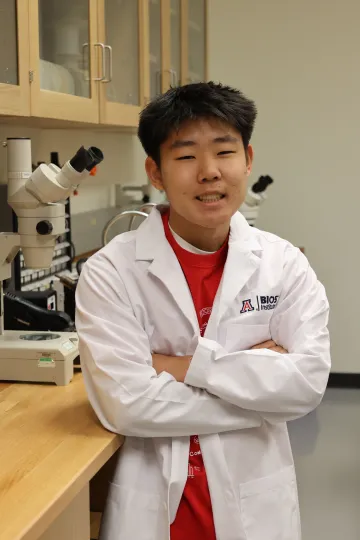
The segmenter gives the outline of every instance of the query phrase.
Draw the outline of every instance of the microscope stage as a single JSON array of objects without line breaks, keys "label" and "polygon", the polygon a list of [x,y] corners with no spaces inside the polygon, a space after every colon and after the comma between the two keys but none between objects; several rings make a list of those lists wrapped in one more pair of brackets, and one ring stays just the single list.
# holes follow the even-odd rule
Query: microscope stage
[{"label": "microscope stage", "polygon": [[59,385],[64,385],[69,383],[73,375],[73,361],[78,355],[78,338],[76,332],[33,332],[5,330],[4,334],[0,336],[0,380],[36,382],[54,382]]}]

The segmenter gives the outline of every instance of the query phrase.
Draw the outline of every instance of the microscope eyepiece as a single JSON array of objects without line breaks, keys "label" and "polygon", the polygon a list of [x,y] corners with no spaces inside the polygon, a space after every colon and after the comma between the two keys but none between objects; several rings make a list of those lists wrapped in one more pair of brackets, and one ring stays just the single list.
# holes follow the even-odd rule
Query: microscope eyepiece
[{"label": "microscope eyepiece", "polygon": [[82,146],[77,152],[74,157],[70,160],[70,164],[76,171],[80,173],[86,170],[91,171],[95,166],[101,162],[104,158],[103,154],[99,148],[93,147],[86,149]]},{"label": "microscope eyepiece", "polygon": [[92,159],[92,163],[85,168],[89,171],[90,171],[104,159],[104,156],[101,150],[96,147],[89,147],[87,151],[89,155]]},{"label": "microscope eyepiece", "polygon": [[264,192],[267,188],[267,187],[273,183],[273,179],[268,175],[264,175],[266,176],[260,176],[260,177],[257,181],[252,187],[252,191],[255,193],[260,193]]}]

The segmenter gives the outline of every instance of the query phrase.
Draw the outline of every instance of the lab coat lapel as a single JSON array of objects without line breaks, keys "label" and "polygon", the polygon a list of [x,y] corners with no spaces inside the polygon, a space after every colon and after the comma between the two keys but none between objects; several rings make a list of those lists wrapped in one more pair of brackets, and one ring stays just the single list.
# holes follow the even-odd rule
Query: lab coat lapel
[{"label": "lab coat lapel", "polygon": [[195,332],[198,330],[198,322],[193,302],[190,291],[180,265],[174,253],[165,236],[160,212],[155,208],[146,220],[141,225],[137,230],[136,251],[136,256],[137,260],[146,260],[151,261],[147,271],[160,280],[166,287],[185,316],[191,324]]},{"label": "lab coat lapel", "polygon": [[198,326],[197,318],[191,294],[184,275],[176,257],[170,245],[162,244],[157,251],[156,256],[151,265],[149,266],[148,271],[162,281],[176,302],[180,309],[191,323],[195,330]]},{"label": "lab coat lapel", "polygon": [[217,325],[221,318],[257,269],[259,267],[260,261],[259,257],[251,252],[241,252],[235,245],[230,247],[220,288],[218,309],[213,310],[216,312]]},{"label": "lab coat lapel", "polygon": [[215,330],[220,320],[226,311],[236,298],[258,268],[260,264],[260,253],[263,249],[253,233],[253,229],[248,225],[244,217],[239,212],[232,217],[229,244],[229,249],[222,279],[213,310],[214,317],[210,318],[208,331]]}]

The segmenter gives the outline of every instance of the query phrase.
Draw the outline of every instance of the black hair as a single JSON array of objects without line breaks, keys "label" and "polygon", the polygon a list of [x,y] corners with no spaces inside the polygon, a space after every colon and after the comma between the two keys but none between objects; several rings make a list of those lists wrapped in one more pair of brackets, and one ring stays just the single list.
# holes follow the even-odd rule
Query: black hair
[{"label": "black hair", "polygon": [[213,118],[228,123],[240,133],[245,150],[247,150],[254,126],[257,113],[256,103],[249,99],[239,90],[215,82],[199,82],[173,88],[155,98],[141,111],[138,132],[138,136],[146,153],[160,166],[160,146],[164,143],[174,130],[178,131],[182,123],[191,120]]}]

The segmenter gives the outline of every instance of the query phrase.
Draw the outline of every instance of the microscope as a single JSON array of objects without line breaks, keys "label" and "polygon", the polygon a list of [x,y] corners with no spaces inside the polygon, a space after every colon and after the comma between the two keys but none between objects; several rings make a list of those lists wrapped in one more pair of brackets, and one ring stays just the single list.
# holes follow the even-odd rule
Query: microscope
[{"label": "microscope", "polygon": [[262,203],[266,200],[267,196],[265,192],[269,185],[273,184],[273,179],[268,175],[263,175],[248,189],[246,197],[244,202],[238,210],[244,215],[250,226],[254,226],[259,214],[259,208]]},{"label": "microscope", "polygon": [[52,382],[58,385],[67,385],[73,377],[73,363],[78,354],[78,340],[76,332],[49,332],[4,330],[4,281],[11,277],[11,265],[20,248],[23,254],[25,266],[35,269],[43,269],[51,266],[57,236],[62,235],[65,231],[65,201],[90,173],[103,159],[102,151],[95,147],[85,148],[81,147],[73,157],[61,168],[53,164],[41,164],[32,172],[31,140],[27,138],[8,138],[4,145],[7,149],[8,202],[18,218],[18,233],[0,232],[0,380],[35,382]]}]

